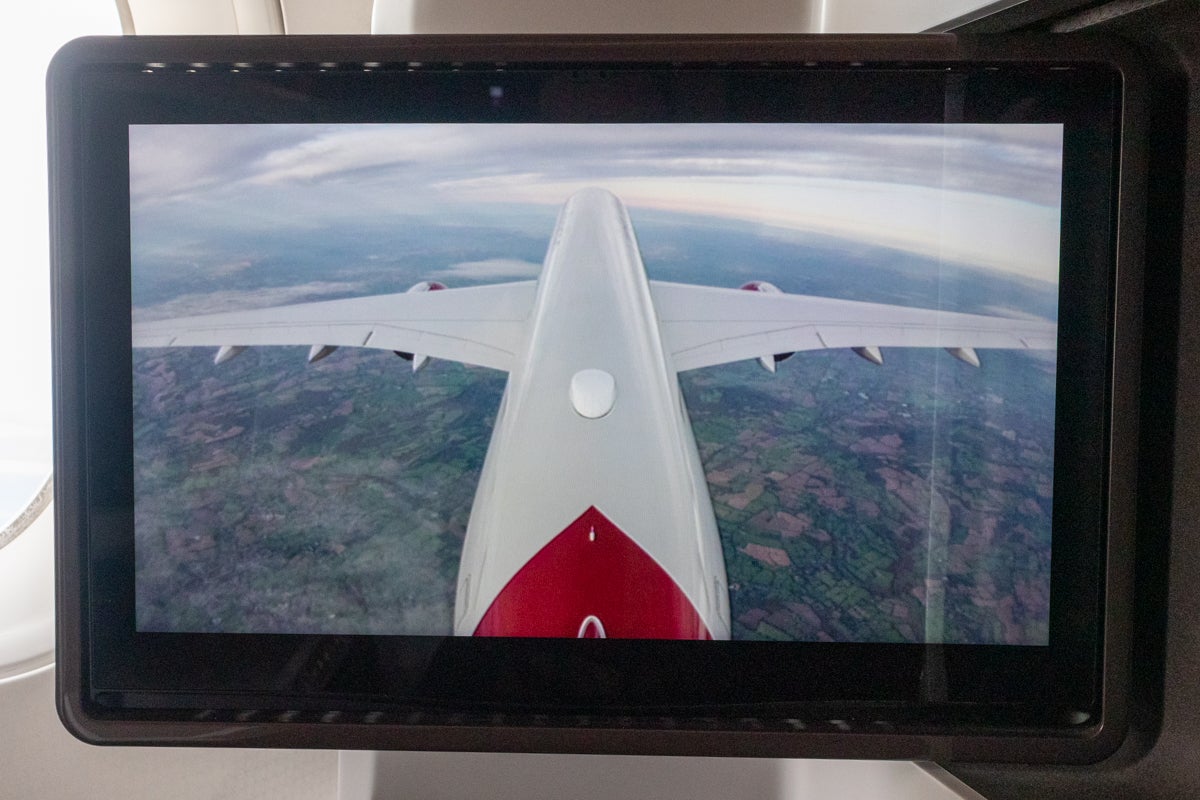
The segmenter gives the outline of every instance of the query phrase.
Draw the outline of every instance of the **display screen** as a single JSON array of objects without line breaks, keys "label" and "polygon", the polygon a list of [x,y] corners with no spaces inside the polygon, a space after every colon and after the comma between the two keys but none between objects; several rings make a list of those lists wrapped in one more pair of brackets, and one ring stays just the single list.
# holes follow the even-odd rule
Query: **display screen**
[{"label": "display screen", "polygon": [[1140,265],[1139,135],[1121,59],[1082,43],[959,42],[951,38],[813,39],[128,39],[69,47],[50,74],[56,342],[56,473],[60,695],[66,725],[91,742],[825,757],[1093,760],[1117,746],[1127,693],[1121,670],[1133,553]]},{"label": "display screen", "polygon": [[814,123],[438,124],[130,124],[128,134],[136,630],[166,633],[449,635],[1045,646],[1049,644],[1064,130],[1062,123]]}]

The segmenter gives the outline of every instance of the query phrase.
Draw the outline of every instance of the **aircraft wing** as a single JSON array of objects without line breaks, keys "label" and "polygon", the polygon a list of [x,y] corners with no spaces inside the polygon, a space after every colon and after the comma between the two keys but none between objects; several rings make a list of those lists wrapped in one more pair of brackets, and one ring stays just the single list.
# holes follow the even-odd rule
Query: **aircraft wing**
[{"label": "aircraft wing", "polygon": [[294,345],[342,347],[366,347],[405,352],[509,371],[523,343],[525,324],[537,290],[535,280],[465,288],[371,296],[133,323],[133,347],[165,347],[188,346],[230,347]]},{"label": "aircraft wing", "polygon": [[1052,349],[1056,347],[1057,325],[1047,321],[1003,318],[811,296],[730,289],[651,281],[651,292],[665,346],[678,371],[803,350],[861,347],[914,347]]}]

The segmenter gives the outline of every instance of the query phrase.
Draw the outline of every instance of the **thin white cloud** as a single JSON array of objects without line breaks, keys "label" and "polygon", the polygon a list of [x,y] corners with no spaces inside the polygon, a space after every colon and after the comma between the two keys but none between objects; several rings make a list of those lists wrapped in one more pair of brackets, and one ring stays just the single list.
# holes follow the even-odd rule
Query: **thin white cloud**
[{"label": "thin white cloud", "polygon": [[443,191],[462,193],[503,190],[535,185],[552,179],[543,172],[518,172],[458,178],[436,181],[430,184],[431,188]]},{"label": "thin white cloud", "polygon": [[352,173],[370,173],[404,166],[452,161],[457,158],[465,158],[479,143],[472,137],[434,126],[416,126],[402,136],[395,126],[368,125],[362,127],[322,129],[318,134],[309,139],[267,153],[249,166],[246,183],[260,185],[312,181]]},{"label": "thin white cloud", "polygon": [[458,263],[433,273],[433,277],[448,280],[486,280],[522,278],[535,278],[540,274],[542,264],[517,259],[497,258],[477,261]]},{"label": "thin white cloud", "polygon": [[252,259],[246,258],[221,263],[214,266],[209,269],[209,274],[218,277],[225,277],[242,272],[254,266],[256,262]]},{"label": "thin white cloud", "polygon": [[301,302],[307,302],[364,292],[364,284],[353,282],[336,282],[315,281],[293,286],[269,287],[249,291],[225,290],[208,293],[193,293],[185,294],[166,302],[133,310],[134,322],[141,322],[219,312],[255,309]]}]

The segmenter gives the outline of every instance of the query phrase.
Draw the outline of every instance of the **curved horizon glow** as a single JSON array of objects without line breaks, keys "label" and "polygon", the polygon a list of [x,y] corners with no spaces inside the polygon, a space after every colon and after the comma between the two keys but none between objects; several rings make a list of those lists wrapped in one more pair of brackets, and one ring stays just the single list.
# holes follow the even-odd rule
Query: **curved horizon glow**
[{"label": "curved horizon glow", "polygon": [[1058,280],[1062,127],[1057,125],[763,123],[759,124],[510,124],[226,125],[132,126],[130,135],[131,193],[134,231],[153,235],[141,243],[181,254],[215,231],[287,230],[336,223],[340,219],[428,217],[485,204],[500,209],[518,205],[559,207],[575,191],[592,185],[610,190],[629,207],[717,217],[771,227],[824,234],[1052,283]]}]

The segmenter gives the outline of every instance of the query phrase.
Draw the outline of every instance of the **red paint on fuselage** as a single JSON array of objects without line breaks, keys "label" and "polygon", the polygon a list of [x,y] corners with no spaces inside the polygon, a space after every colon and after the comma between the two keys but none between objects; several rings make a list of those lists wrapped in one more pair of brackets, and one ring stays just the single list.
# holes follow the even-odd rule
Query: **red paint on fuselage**
[{"label": "red paint on fuselage", "polygon": [[[577,637],[589,616],[598,620],[607,638],[707,639],[712,637],[690,601],[666,572],[640,546],[592,506],[530,559],[498,594],[473,633],[480,636]],[[584,636],[596,636],[589,628]]]}]

